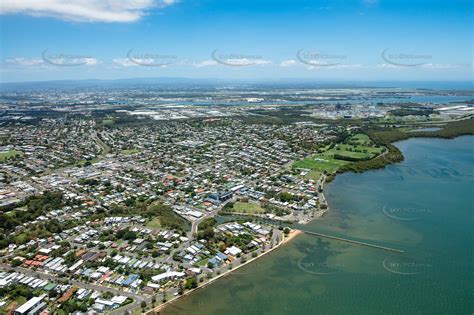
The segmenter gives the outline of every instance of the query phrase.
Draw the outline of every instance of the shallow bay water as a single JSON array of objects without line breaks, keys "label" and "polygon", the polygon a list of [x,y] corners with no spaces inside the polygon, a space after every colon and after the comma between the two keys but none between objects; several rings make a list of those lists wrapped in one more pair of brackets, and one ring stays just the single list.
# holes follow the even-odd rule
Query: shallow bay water
[{"label": "shallow bay water", "polygon": [[288,244],[225,278],[174,303],[161,314],[472,314],[474,310],[472,299],[473,290],[474,166],[474,136],[465,136],[452,139],[410,139],[396,144],[405,154],[405,162],[360,174],[349,173],[338,175],[334,181],[325,188],[331,209],[325,216],[306,225],[294,227],[404,250],[402,254],[304,234],[297,237]]}]

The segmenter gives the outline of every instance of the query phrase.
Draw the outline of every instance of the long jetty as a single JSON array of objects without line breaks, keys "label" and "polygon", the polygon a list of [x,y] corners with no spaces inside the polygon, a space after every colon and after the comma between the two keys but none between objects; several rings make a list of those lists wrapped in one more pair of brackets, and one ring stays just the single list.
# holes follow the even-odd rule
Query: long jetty
[{"label": "long jetty", "polygon": [[388,251],[400,253],[404,253],[404,251],[402,250],[392,248],[373,244],[368,243],[349,239],[333,236],[320,233],[303,230],[300,231],[304,232],[304,233],[317,236],[336,240],[351,243],[369,247],[380,249]]}]

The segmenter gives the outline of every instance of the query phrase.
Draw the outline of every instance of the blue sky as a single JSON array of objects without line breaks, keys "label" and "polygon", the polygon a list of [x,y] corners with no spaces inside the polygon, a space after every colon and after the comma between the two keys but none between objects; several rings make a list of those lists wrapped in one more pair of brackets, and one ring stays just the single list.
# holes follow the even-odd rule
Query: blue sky
[{"label": "blue sky", "polygon": [[0,7],[0,58],[1,62],[0,82],[74,79],[111,79],[141,77],[169,77],[247,79],[304,79],[322,81],[375,81],[379,80],[462,81],[472,80],[473,65],[473,2],[461,0],[440,1],[436,0],[337,0],[333,1],[305,0],[112,0],[43,0],[33,1],[2,0]]}]

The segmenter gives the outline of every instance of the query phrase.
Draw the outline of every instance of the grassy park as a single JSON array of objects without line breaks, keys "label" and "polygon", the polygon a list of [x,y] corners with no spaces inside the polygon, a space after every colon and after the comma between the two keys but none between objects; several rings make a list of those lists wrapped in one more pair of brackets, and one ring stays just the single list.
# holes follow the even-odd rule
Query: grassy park
[{"label": "grassy park", "polygon": [[296,168],[310,169],[312,171],[307,175],[311,178],[321,172],[335,173],[340,167],[357,161],[369,160],[384,152],[385,148],[375,146],[368,136],[364,134],[355,134],[343,143],[336,144],[333,146],[327,146],[324,151],[308,158],[297,161],[292,166]]},{"label": "grassy park", "polygon": [[345,164],[350,163],[348,162],[334,159],[332,154],[321,153],[314,156],[313,157],[300,160],[294,163],[293,166],[297,168],[301,168],[313,170],[320,172],[324,172],[325,171],[330,173],[334,173],[341,166]]},{"label": "grassy park", "polygon": [[102,121],[102,125],[107,126],[113,125],[114,124],[114,120],[110,118],[106,119],[103,119]]}]

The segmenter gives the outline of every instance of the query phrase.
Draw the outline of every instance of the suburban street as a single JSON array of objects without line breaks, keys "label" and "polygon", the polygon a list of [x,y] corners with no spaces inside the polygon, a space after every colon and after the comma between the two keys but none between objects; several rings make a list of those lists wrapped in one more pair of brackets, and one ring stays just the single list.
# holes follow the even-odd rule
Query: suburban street
[{"label": "suburban street", "polygon": [[[151,300],[151,297],[148,297],[125,291],[113,288],[80,281],[73,279],[67,281],[74,286],[81,288],[98,291],[99,292],[110,292],[116,295],[121,295],[126,296],[131,298],[135,301],[111,312],[113,314],[123,314],[128,311],[131,311],[139,307],[141,302],[144,301]],[[9,270],[22,273],[29,276],[34,277],[41,279],[50,280],[62,283],[65,279],[64,277],[60,277],[47,273],[40,272],[25,268],[19,267],[13,267],[6,264],[0,263],[0,268],[5,270]]]}]

